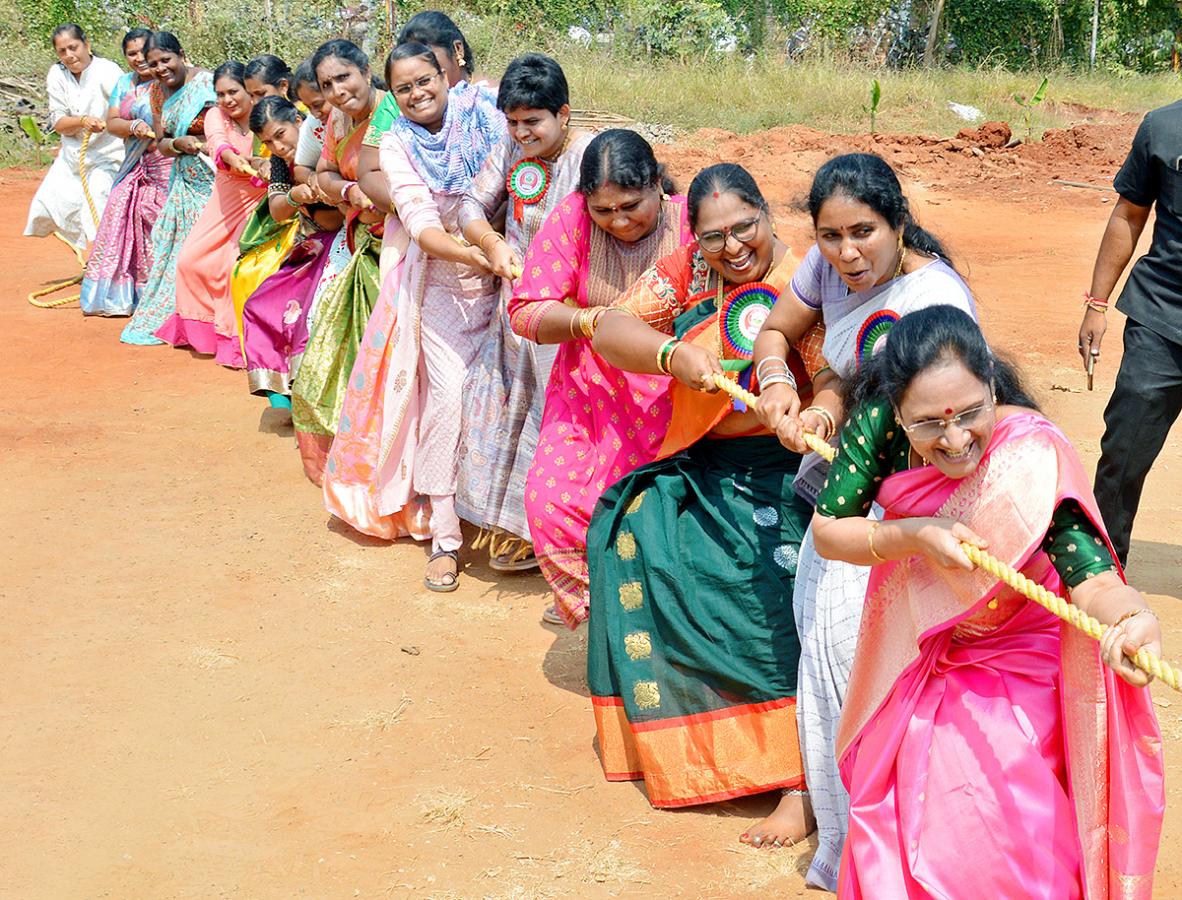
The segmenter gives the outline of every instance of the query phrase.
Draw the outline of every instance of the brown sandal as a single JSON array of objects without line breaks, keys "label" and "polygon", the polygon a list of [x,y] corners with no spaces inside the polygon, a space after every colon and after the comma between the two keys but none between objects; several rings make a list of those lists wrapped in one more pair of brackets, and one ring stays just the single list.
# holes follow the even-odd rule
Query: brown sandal
[{"label": "brown sandal", "polygon": [[442,581],[433,581],[428,577],[424,577],[423,584],[430,591],[443,593],[455,591],[458,586],[459,564],[459,556],[458,551],[439,550],[429,555],[428,564],[441,557],[448,557],[456,564],[456,571],[444,573]]}]

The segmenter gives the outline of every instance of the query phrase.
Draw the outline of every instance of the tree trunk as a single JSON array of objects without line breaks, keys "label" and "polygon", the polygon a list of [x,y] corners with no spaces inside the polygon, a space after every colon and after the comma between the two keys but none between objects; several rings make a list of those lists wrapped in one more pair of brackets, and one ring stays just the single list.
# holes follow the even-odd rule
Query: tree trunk
[{"label": "tree trunk", "polygon": [[1091,40],[1089,58],[1089,68],[1094,69],[1096,60],[1099,22],[1100,0],[1095,0],[1093,10]]},{"label": "tree trunk", "polygon": [[936,63],[936,50],[939,38],[940,26],[944,4],[944,0],[934,0],[932,7],[932,12],[924,55],[924,66],[928,68],[934,67]]},{"label": "tree trunk", "polygon": [[1061,0],[1055,0],[1051,33],[1048,49],[1048,61],[1059,61],[1063,53],[1065,41],[1061,16]]}]

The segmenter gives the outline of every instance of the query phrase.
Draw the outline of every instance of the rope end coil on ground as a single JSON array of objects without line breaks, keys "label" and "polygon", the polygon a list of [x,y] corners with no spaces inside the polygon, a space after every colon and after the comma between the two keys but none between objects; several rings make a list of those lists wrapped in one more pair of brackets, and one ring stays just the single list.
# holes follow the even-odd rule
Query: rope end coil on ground
[{"label": "rope end coil on ground", "polygon": [[[987,552],[967,543],[962,543],[961,548],[972,562],[1026,598],[1038,604],[1059,618],[1097,640],[1101,638],[1107,627],[1061,596],[1054,594]],[[1158,679],[1176,691],[1182,692],[1182,682],[1176,669],[1171,664],[1142,647],[1131,660],[1138,669]],[[722,390],[751,407],[758,403],[758,397],[717,372],[713,378],[715,384]],[[827,461],[832,462],[836,455],[836,450],[817,435],[807,431],[803,433],[804,445]]]},{"label": "rope end coil on ground", "polygon": [[[80,294],[43,302],[40,298],[81,283],[84,277],[84,272],[71,279],[53,284],[48,287],[28,294],[27,299],[31,305],[44,309],[57,308],[80,300]],[[84,196],[92,218],[97,229],[100,219],[96,205],[89,189],[85,159],[91,136],[91,131],[87,131],[82,135],[79,156],[79,174]],[[60,232],[55,230],[52,234],[68,246],[75,254],[81,268],[85,271],[86,259],[81,249],[66,239]]]}]

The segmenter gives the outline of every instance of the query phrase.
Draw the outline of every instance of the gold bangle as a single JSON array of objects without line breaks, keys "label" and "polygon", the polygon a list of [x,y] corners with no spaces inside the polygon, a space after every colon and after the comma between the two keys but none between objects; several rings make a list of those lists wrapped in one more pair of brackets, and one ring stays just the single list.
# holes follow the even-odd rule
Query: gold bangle
[{"label": "gold bangle", "polygon": [[584,309],[581,325],[584,336],[589,339],[593,338],[599,320],[605,311],[604,307],[596,307]]},{"label": "gold bangle", "polygon": [[1148,613],[1156,619],[1158,618],[1151,608],[1147,607],[1142,607],[1128,612],[1121,616],[1111,627],[1115,628],[1123,624],[1125,621],[1143,613]]},{"label": "gold bangle", "polygon": [[680,340],[678,340],[669,351],[665,360],[665,367],[667,374],[672,375],[671,368],[672,361],[677,351],[684,342]]},{"label": "gold bangle", "polygon": [[581,314],[583,310],[579,309],[574,312],[569,321],[569,330],[572,341],[579,338],[579,331],[581,327],[580,322]]},{"label": "gold bangle", "polygon": [[668,363],[680,342],[676,337],[670,337],[663,342],[658,349],[656,356],[656,364],[659,372],[667,375],[671,374]]},{"label": "gold bangle", "polygon": [[814,412],[821,416],[825,421],[828,428],[829,433],[826,437],[831,437],[835,435],[837,431],[835,420],[831,413],[822,406],[814,405],[806,408],[803,412]]},{"label": "gold bangle", "polygon": [[477,245],[481,252],[487,254],[488,251],[485,250],[484,243],[490,236],[494,238],[501,238],[501,235],[494,230],[489,230],[479,239]]},{"label": "gold bangle", "polygon": [[880,555],[877,551],[874,544],[874,535],[876,531],[881,524],[879,521],[873,521],[870,525],[867,535],[868,548],[872,556],[877,562],[884,563],[889,561]]}]

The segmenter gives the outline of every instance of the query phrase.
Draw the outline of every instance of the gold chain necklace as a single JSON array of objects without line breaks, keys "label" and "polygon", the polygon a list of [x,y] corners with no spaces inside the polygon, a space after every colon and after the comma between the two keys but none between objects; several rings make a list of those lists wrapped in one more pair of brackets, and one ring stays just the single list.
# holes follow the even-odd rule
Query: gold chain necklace
[{"label": "gold chain necklace", "polygon": [[570,135],[571,127],[568,125],[564,127],[564,135],[562,143],[557,151],[547,156],[541,157],[545,162],[552,163],[558,159],[567,149],[570,139]]}]

